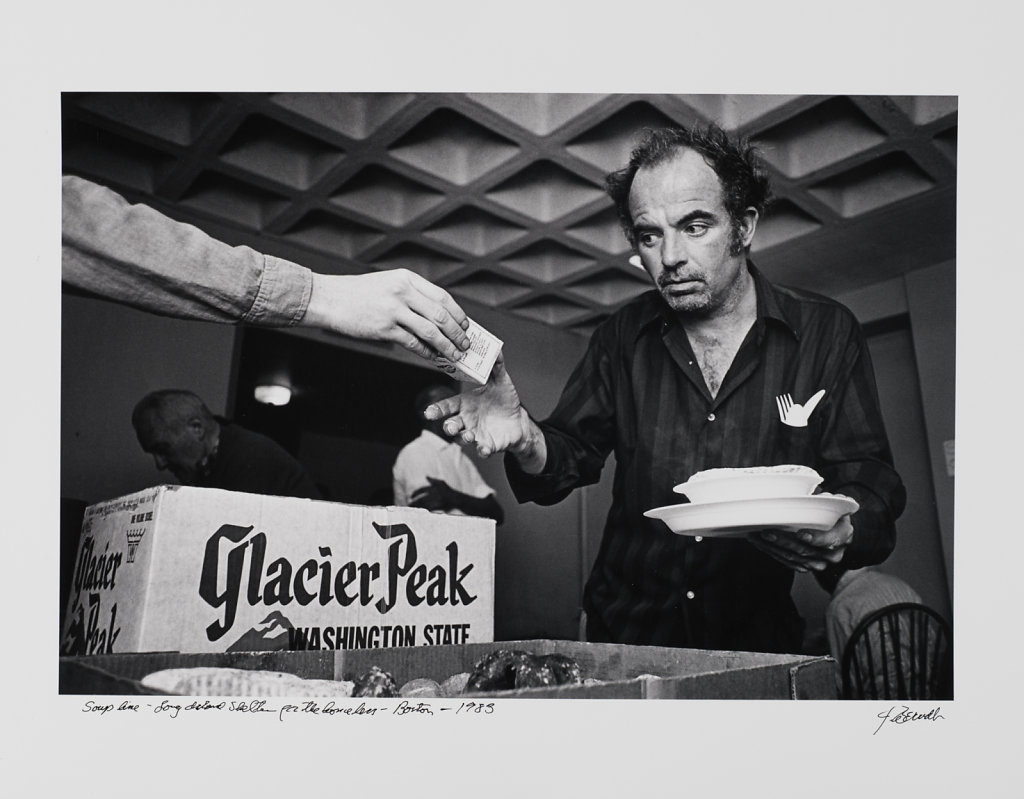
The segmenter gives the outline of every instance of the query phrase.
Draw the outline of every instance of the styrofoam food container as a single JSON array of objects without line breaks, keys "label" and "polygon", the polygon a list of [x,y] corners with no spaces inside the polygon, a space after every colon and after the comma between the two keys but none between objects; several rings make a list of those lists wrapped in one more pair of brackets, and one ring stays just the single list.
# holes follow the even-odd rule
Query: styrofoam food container
[{"label": "styrofoam food container", "polygon": [[672,532],[681,535],[708,537],[729,537],[742,536],[752,531],[773,528],[788,530],[830,530],[843,515],[854,513],[859,509],[859,504],[851,498],[841,495],[821,493],[808,496],[748,499],[723,502],[685,503],[652,509],[644,513],[645,517],[662,520]]},{"label": "styrofoam food container", "polygon": [[693,503],[721,502],[752,499],[810,496],[822,481],[822,477],[812,468],[799,465],[780,465],[767,467],[751,467],[739,469],[727,468],[711,469],[696,473],[687,481],[674,487],[673,491],[684,495]]}]

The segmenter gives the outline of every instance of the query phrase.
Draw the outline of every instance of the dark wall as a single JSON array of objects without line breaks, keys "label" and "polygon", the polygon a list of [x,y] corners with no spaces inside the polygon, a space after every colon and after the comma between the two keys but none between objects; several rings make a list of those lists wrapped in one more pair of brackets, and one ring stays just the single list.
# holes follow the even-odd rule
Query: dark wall
[{"label": "dark wall", "polygon": [[[865,326],[880,331],[869,339],[884,416],[897,467],[909,492],[907,508],[897,525],[898,539],[896,550],[880,568],[907,581],[932,608],[952,619],[953,610],[952,575],[954,478],[946,469],[944,443],[954,439],[956,324],[956,267],[953,261],[913,272],[908,275],[838,298],[850,307]],[[812,631],[820,629],[828,596],[808,575],[796,575],[794,599]]]},{"label": "dark wall", "polygon": [[133,405],[148,391],[169,387],[190,389],[201,395],[214,413],[225,413],[228,403],[236,329],[230,326],[176,320],[144,313],[113,303],[66,294],[62,295],[61,368],[60,495],[94,503],[174,480],[169,474],[157,471],[152,459],[140,449],[130,422]]}]

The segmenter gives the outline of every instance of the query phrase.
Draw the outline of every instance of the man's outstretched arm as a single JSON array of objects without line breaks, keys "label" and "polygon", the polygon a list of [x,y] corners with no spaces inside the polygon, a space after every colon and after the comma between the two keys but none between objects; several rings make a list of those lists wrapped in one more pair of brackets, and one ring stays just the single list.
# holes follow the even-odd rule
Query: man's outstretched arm
[{"label": "man's outstretched arm", "polygon": [[444,419],[444,432],[452,437],[458,435],[465,444],[475,445],[478,454],[483,457],[507,451],[515,457],[523,471],[534,475],[543,471],[548,456],[543,432],[522,405],[517,391],[505,367],[503,356],[499,355],[489,380],[484,386],[464,390],[461,394],[442,400],[427,407],[424,414],[428,420]]}]

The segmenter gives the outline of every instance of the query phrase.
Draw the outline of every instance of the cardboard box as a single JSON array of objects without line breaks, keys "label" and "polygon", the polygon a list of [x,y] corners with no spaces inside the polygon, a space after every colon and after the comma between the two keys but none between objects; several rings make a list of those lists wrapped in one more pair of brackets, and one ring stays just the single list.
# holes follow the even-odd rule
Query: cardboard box
[{"label": "cardboard box", "polygon": [[495,523],[491,520],[435,514],[421,509],[372,507],[178,486],[160,486],[88,507],[85,514],[61,642],[62,655],[85,655],[152,651],[207,652],[398,647],[493,641]]},{"label": "cardboard box", "polygon": [[454,674],[471,671],[475,664],[494,649],[520,649],[536,654],[560,653],[577,659],[584,677],[600,683],[514,690],[486,694],[494,698],[633,699],[836,699],[835,664],[832,658],[543,640],[532,640],[445,646],[369,650],[202,654],[167,654],[163,653],[62,658],[60,664],[60,692],[67,694],[154,694],[139,681],[148,674],[162,669],[204,666],[281,671],[312,679],[353,679],[376,665],[390,672],[399,684],[421,676],[440,682]]}]

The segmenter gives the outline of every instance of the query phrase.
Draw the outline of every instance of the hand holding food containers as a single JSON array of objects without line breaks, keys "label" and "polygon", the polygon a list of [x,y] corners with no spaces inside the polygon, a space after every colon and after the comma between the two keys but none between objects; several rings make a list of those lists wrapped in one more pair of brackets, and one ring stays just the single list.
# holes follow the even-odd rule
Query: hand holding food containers
[{"label": "hand holding food containers", "polygon": [[688,481],[673,487],[675,492],[686,496],[691,502],[650,509],[643,514],[649,518],[662,519],[673,533],[697,537],[747,537],[756,546],[777,559],[800,571],[824,569],[829,562],[838,562],[854,531],[848,516],[858,510],[859,504],[848,496],[826,493],[812,493],[823,479],[814,469],[799,465],[780,465],[771,467],[725,468],[711,469],[694,474]]}]

